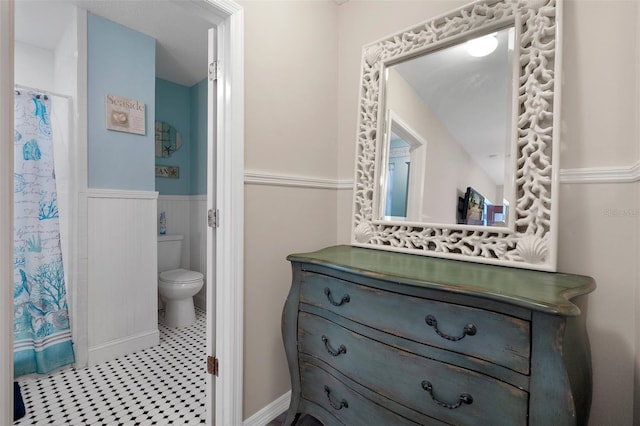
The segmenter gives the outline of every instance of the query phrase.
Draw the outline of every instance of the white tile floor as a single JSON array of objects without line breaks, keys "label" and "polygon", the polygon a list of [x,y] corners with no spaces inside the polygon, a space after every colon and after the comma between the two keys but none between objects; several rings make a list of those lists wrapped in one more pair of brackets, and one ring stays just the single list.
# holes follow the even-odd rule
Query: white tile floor
[{"label": "white tile floor", "polygon": [[196,308],[197,320],[194,325],[180,329],[175,329],[159,324],[160,336],[160,345],[98,365],[79,370],[71,369],[65,370],[48,377],[19,380],[27,415],[13,425],[191,425],[205,423],[206,337],[205,312]]}]

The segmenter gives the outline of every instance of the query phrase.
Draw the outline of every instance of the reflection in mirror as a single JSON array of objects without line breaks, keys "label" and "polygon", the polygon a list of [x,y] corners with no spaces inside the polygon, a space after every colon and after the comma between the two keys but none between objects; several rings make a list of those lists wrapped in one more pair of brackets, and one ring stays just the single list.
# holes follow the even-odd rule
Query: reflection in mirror
[{"label": "reflection in mirror", "polygon": [[[380,217],[385,220],[402,220],[432,223],[490,226],[506,226],[508,206],[515,198],[513,182],[514,165],[511,159],[511,142],[515,137],[512,123],[514,29],[508,28],[487,34],[389,66],[385,70],[385,106],[388,128],[381,159],[387,165],[381,169],[380,202]],[[429,153],[417,168],[413,158],[399,147],[401,139],[393,129],[399,126],[398,122],[418,140],[429,140]],[[404,150],[411,151],[416,144],[406,141]]]},{"label": "reflection in mirror", "polygon": [[[358,111],[351,244],[362,247],[517,267],[555,271],[557,256],[557,212],[560,118],[561,45],[562,2],[558,0],[517,1],[513,0],[479,0],[393,34],[363,47]],[[406,216],[390,216],[386,209],[392,132],[398,135],[393,127],[391,111],[424,142],[424,176],[420,181],[413,178],[417,163],[411,157],[408,172]],[[479,50],[466,41],[485,36]],[[414,198],[411,188],[423,188]],[[496,47],[492,46],[485,50],[486,40]]]},{"label": "reflection in mirror", "polygon": [[390,148],[385,151],[386,157],[384,170],[387,174],[383,178],[385,190],[381,195],[382,216],[388,220],[418,220],[421,216],[422,206],[420,202],[422,198],[426,157],[427,143],[419,134],[405,123],[392,109],[387,116],[391,126],[384,144]]}]

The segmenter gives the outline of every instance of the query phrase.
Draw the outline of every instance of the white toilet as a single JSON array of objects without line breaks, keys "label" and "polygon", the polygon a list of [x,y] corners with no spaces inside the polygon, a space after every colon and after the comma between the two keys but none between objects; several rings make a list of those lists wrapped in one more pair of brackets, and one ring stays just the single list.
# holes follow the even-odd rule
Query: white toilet
[{"label": "white toilet", "polygon": [[183,240],[183,235],[158,235],[158,288],[161,299],[165,302],[164,323],[171,327],[183,327],[193,324],[196,319],[193,301],[193,296],[199,292],[203,285],[203,274],[198,272],[180,268],[181,251]]}]

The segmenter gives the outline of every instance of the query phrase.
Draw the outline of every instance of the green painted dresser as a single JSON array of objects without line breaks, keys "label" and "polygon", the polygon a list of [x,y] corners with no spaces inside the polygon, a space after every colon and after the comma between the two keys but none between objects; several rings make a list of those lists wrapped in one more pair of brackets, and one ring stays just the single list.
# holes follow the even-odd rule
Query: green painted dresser
[{"label": "green painted dresser", "polygon": [[345,246],[335,246],[312,253],[289,255],[293,270],[293,282],[283,311],[282,330],[292,383],[292,394],[286,424],[296,423],[301,413],[310,414],[326,425],[510,425],[583,425],[587,423],[591,400],[591,371],[590,350],[583,317],[576,303],[596,287],[593,279],[583,276],[525,270]]}]

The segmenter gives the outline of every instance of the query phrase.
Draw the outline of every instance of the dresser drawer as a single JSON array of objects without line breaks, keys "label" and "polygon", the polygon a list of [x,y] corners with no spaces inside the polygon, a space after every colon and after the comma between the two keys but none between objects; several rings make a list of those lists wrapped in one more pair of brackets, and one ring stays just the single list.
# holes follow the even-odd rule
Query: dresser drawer
[{"label": "dresser drawer", "polygon": [[298,342],[299,352],[311,355],[331,366],[372,391],[425,415],[453,424],[484,424],[493,426],[526,424],[528,397],[527,392],[482,374],[399,350],[385,344],[367,338],[316,315],[299,312]]},{"label": "dresser drawer", "polygon": [[416,426],[417,424],[386,409],[362,396],[344,384],[339,380],[321,368],[310,363],[302,362],[300,366],[301,371],[302,397],[317,404],[336,419],[336,424],[369,426],[376,425],[407,425]]},{"label": "dresser drawer", "polygon": [[311,272],[302,272],[300,302],[320,307],[352,320],[392,334],[432,346],[473,356],[508,368],[523,374],[529,374],[530,340],[530,322],[521,319],[493,312],[455,304],[401,294],[363,286],[350,282]]}]

